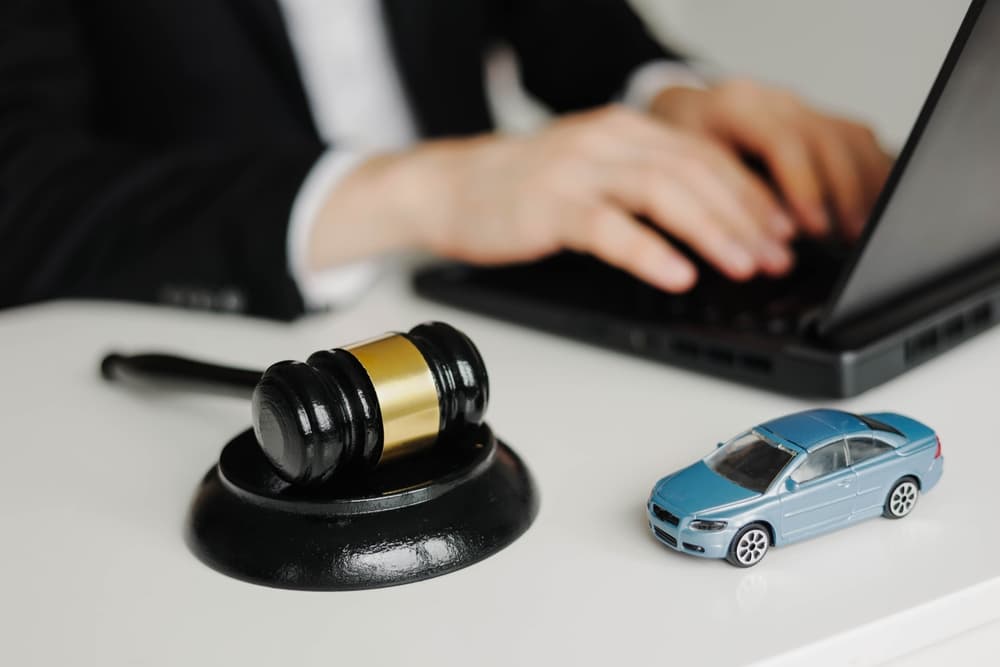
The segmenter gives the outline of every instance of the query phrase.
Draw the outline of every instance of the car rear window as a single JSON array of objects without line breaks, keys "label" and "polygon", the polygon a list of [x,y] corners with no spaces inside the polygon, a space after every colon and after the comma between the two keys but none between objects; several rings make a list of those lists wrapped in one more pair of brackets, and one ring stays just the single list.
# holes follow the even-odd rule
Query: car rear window
[{"label": "car rear window", "polygon": [[904,434],[894,427],[878,420],[864,415],[855,415],[858,419],[871,429],[886,432],[893,433],[897,435],[904,436]]}]

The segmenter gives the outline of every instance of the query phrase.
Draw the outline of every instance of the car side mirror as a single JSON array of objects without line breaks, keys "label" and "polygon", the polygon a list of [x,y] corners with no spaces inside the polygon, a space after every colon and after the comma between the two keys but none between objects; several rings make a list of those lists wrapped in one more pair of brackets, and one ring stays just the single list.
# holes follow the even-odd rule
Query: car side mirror
[{"label": "car side mirror", "polygon": [[723,447],[725,443],[723,442],[718,442],[717,445],[717,449]]},{"label": "car side mirror", "polygon": [[794,493],[799,489],[799,483],[791,478],[787,478],[785,484],[787,491]]}]

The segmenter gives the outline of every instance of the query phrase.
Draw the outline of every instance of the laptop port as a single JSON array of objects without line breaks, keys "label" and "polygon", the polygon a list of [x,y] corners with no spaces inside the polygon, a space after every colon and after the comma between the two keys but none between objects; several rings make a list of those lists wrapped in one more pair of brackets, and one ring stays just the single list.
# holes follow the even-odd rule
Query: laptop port
[{"label": "laptop port", "polygon": [[765,357],[757,355],[741,355],[740,360],[741,364],[747,369],[760,374],[770,374],[773,370],[773,364],[771,360]]},{"label": "laptop port", "polygon": [[730,351],[718,348],[710,348],[707,352],[707,357],[714,362],[721,365],[732,366],[735,362],[735,355]]},{"label": "laptop port", "polygon": [[992,320],[992,309],[991,304],[987,303],[975,308],[970,314],[970,326],[974,329],[981,329],[987,327]]},{"label": "laptop port", "polygon": [[635,329],[631,329],[628,333],[628,338],[629,344],[632,350],[641,352],[651,345],[646,331],[637,328]]},{"label": "laptop port", "polygon": [[955,340],[963,337],[965,333],[965,323],[961,315],[950,319],[943,324],[942,329],[942,335],[945,340]]},{"label": "laptop port", "polygon": [[700,349],[698,345],[690,341],[675,339],[670,345],[670,349],[677,355],[690,358],[697,358],[700,353]]},{"label": "laptop port", "polygon": [[924,358],[930,356],[937,350],[939,339],[937,329],[931,329],[912,338],[905,343],[904,354],[907,361],[911,361]]}]

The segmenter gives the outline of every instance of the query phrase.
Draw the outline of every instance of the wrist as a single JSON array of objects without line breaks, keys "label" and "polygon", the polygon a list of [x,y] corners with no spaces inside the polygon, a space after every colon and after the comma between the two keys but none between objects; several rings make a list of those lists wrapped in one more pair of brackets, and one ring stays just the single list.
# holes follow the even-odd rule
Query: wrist
[{"label": "wrist", "polygon": [[391,175],[395,161],[399,160],[401,154],[381,154],[367,158],[348,171],[330,190],[320,210],[309,241],[308,264],[310,269],[319,270],[412,247],[416,239],[406,220],[393,205],[394,197]]},{"label": "wrist", "polygon": [[403,152],[382,154],[367,159],[345,175],[329,194],[310,242],[308,265],[315,270],[400,250],[423,250],[446,256],[458,256],[474,221],[480,215],[498,181],[505,179],[503,167],[522,140],[483,134],[478,137],[432,141]]},{"label": "wrist", "polygon": [[409,221],[409,237],[416,248],[444,256],[454,257],[462,255],[461,251],[476,228],[476,222],[484,215],[488,215],[496,180],[518,140],[494,135],[481,135],[475,137],[428,142],[408,152],[392,165],[389,174],[395,206]]},{"label": "wrist", "polygon": [[663,89],[653,97],[649,109],[653,115],[674,124],[686,127],[697,125],[700,120],[700,109],[707,94],[706,89],[686,86],[671,86]]},{"label": "wrist", "polygon": [[626,105],[640,111],[650,111],[653,107],[653,101],[659,93],[674,88],[702,89],[707,87],[707,80],[699,73],[700,67],[696,67],[692,63],[669,60],[655,60],[639,67],[630,77],[626,85],[622,100]]}]

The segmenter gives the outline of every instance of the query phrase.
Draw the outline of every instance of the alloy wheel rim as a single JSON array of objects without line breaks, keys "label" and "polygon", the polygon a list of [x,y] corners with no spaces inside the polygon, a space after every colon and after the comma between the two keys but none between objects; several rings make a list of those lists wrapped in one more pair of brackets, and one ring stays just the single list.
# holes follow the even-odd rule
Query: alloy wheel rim
[{"label": "alloy wheel rim", "polygon": [[736,556],[740,563],[746,565],[751,565],[756,563],[762,558],[768,547],[768,537],[762,529],[755,528],[743,534],[738,541],[736,549]]},{"label": "alloy wheel rim", "polygon": [[894,516],[901,517],[906,516],[912,509],[915,504],[917,496],[917,490],[916,485],[912,482],[907,481],[900,484],[894,490],[890,499],[890,510]]}]

